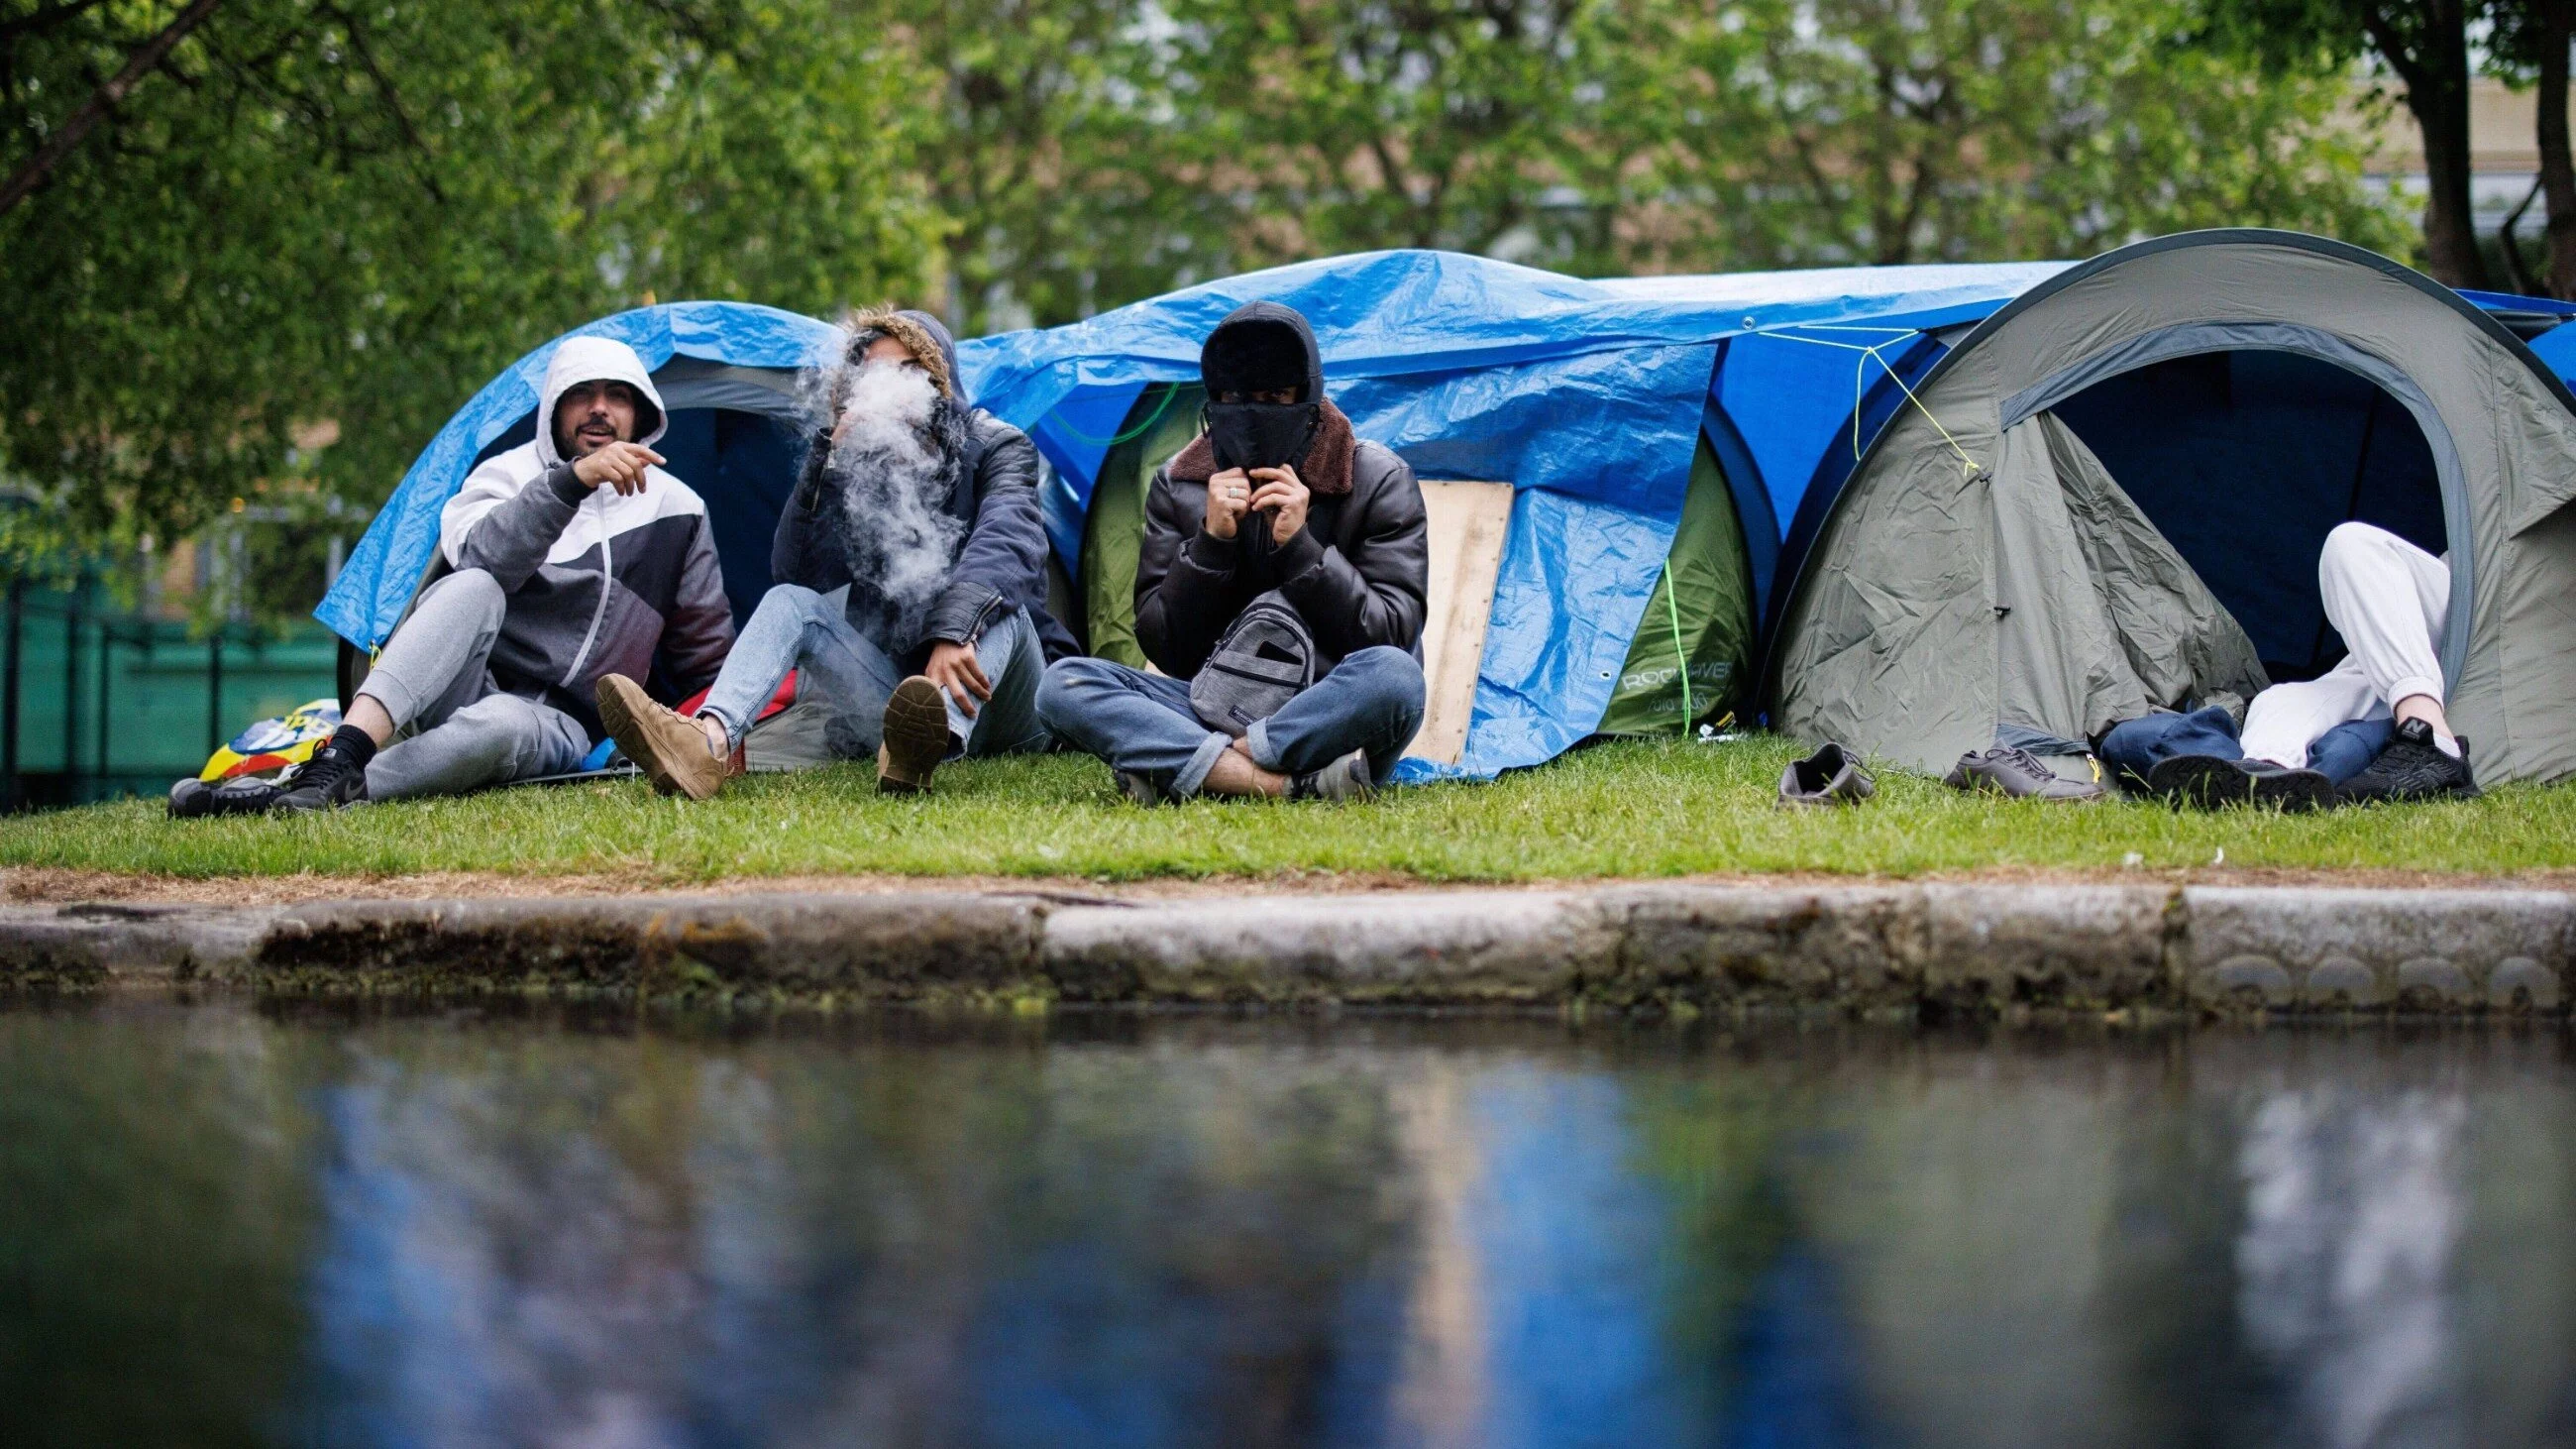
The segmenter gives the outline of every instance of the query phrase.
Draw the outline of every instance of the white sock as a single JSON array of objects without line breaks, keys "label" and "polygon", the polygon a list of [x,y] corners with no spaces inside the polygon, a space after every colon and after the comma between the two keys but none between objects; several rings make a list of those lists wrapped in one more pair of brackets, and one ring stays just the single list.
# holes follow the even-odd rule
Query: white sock
[{"label": "white sock", "polygon": [[2453,735],[2438,732],[2434,733],[2434,743],[2439,750],[2453,759],[2463,759],[2463,752],[2457,739]]}]

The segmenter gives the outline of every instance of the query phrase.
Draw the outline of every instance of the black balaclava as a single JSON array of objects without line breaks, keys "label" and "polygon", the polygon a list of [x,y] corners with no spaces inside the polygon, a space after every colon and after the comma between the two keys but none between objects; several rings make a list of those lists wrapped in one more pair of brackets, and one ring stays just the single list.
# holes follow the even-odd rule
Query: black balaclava
[{"label": "black balaclava", "polygon": [[[1319,350],[1304,318],[1292,308],[1272,302],[1255,302],[1233,312],[1211,333],[1202,349],[1202,379],[1210,400],[1205,407],[1205,427],[1219,469],[1289,466],[1301,463],[1320,425],[1323,392]],[[1213,401],[1219,394],[1294,389],[1298,400],[1287,404]]]}]

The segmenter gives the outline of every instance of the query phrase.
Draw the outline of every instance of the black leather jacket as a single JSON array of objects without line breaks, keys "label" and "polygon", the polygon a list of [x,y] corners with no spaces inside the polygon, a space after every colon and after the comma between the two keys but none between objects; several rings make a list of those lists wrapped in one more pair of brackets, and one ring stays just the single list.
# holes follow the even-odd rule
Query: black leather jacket
[{"label": "black leather jacket", "polygon": [[1224,630],[1253,597],[1275,588],[1297,608],[1317,642],[1325,669],[1359,649],[1385,644],[1419,654],[1428,583],[1427,514],[1411,467],[1389,449],[1363,438],[1355,445],[1350,493],[1312,497],[1307,526],[1285,543],[1266,547],[1266,536],[1247,526],[1232,540],[1212,539],[1203,532],[1207,485],[1172,480],[1166,468],[1152,479],[1136,587],[1138,640],[1147,655],[1166,675],[1188,679],[1204,664]]}]

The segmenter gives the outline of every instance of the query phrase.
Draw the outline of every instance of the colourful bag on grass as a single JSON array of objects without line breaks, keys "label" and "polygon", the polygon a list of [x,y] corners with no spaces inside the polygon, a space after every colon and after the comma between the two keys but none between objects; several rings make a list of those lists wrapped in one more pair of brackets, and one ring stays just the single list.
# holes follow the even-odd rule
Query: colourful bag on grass
[{"label": "colourful bag on grass", "polygon": [[210,783],[246,776],[276,775],[304,761],[342,725],[342,714],[337,700],[326,698],[309,701],[281,718],[263,719],[252,724],[211,755],[199,778]]}]

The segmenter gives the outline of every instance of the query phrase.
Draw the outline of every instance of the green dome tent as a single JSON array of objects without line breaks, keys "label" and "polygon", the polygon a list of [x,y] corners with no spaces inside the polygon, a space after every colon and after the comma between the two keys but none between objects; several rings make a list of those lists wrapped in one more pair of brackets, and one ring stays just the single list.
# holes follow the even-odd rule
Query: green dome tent
[{"label": "green dome tent", "polygon": [[2321,614],[2315,564],[2325,532],[2350,518],[2385,526],[2452,561],[2452,602],[2440,647],[2453,722],[2477,744],[2481,777],[2556,779],[2576,772],[2576,487],[2576,398],[2518,337],[2468,300],[2393,262],[2342,244],[2289,233],[2219,230],[2138,243],[2058,274],[1954,339],[1833,495],[1808,499],[1820,522],[1787,584],[1768,667],[1773,723],[1806,741],[1829,739],[1929,771],[1999,740],[2080,742],[2145,711],[2322,672],[2342,652]]}]

